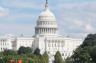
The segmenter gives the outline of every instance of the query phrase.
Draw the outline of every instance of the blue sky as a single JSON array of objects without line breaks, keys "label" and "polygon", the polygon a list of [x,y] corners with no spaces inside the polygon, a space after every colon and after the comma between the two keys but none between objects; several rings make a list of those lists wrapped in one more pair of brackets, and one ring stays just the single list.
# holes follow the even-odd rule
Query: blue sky
[{"label": "blue sky", "polygon": [[[58,1],[54,0],[49,0],[49,6],[51,11],[55,14],[58,24],[60,32],[60,35],[61,33],[63,37],[65,37],[69,36],[73,38],[85,38],[87,34],[92,33],[96,33],[96,20],[95,22],[96,18],[96,0],[56,0]],[[17,37],[19,37],[22,33],[24,36],[31,37],[34,35],[34,27],[36,26],[36,22],[40,13],[44,10],[45,0],[0,0],[0,36],[6,35],[10,36],[9,35]]]}]

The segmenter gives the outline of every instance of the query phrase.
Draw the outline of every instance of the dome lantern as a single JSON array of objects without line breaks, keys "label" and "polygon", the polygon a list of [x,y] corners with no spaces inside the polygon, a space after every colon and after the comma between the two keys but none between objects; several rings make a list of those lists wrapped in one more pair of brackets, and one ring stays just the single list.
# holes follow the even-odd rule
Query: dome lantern
[{"label": "dome lantern", "polygon": [[46,0],[45,9],[45,11],[49,9],[48,6],[48,0]]}]

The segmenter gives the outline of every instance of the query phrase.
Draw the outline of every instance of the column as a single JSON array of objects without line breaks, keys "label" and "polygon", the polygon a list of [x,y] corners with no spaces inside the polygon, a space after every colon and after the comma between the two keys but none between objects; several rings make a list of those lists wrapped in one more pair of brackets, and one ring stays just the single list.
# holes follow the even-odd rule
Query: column
[{"label": "column", "polygon": [[45,33],[45,27],[44,29],[44,35]]},{"label": "column", "polygon": [[54,27],[54,34],[56,34],[56,29]]},{"label": "column", "polygon": [[52,34],[55,34],[53,33],[54,31],[52,27],[52,29]]},{"label": "column", "polygon": [[47,34],[48,32],[48,28],[46,28],[47,33],[46,31]]},{"label": "column", "polygon": [[38,34],[37,29],[35,29],[35,34]]},{"label": "column", "polygon": [[50,34],[50,31],[48,27],[48,34]]},{"label": "column", "polygon": [[41,33],[41,27],[40,29],[40,35]]},{"label": "column", "polygon": [[38,27],[38,35],[40,33],[40,29]]},{"label": "column", "polygon": [[45,35],[46,33],[46,27],[45,29]]},{"label": "column", "polygon": [[50,32],[52,35],[52,28],[50,28]]},{"label": "column", "polygon": [[52,33],[52,28],[50,28],[50,33]]},{"label": "column", "polygon": [[44,29],[43,27],[42,33],[44,34]]},{"label": "column", "polygon": [[49,33],[51,33],[50,27],[49,29]]},{"label": "column", "polygon": [[42,30],[43,30],[41,27],[41,33],[42,35]]},{"label": "column", "polygon": [[35,35],[36,33],[36,27],[35,29]]}]

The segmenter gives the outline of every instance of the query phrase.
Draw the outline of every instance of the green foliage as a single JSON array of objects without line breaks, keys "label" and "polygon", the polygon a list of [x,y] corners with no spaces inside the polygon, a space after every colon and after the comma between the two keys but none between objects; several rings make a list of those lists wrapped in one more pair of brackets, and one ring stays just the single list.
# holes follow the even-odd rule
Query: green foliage
[{"label": "green foliage", "polygon": [[85,39],[82,45],[80,45],[80,47],[75,50],[73,56],[72,54],[72,59],[74,59],[74,63],[78,62],[79,63],[95,63],[96,61],[96,34],[89,34]]},{"label": "green foliage", "polygon": [[[23,63],[27,63],[27,59],[29,63],[40,63],[38,62],[39,61],[39,58],[36,55],[32,54],[32,51],[29,51],[31,49],[27,47],[26,48],[25,47],[24,48],[21,47],[21,49],[23,49],[23,51],[25,50],[26,52],[23,52],[22,54],[19,55],[19,54],[17,54],[17,51],[13,51],[13,50],[5,50],[3,52],[0,52],[0,57],[2,57],[2,63],[9,63],[9,61],[13,59],[16,63],[17,59],[21,59]],[[0,63],[1,63],[1,60],[0,60]],[[28,49],[27,51],[26,49]],[[24,53],[26,53],[25,55]],[[25,49],[24,49],[25,48]],[[19,51],[20,51],[20,50]],[[27,52],[27,53],[26,52]]]},{"label": "green foliage", "polygon": [[[20,47],[18,51],[8,50],[4,50],[3,52],[0,52],[0,57],[2,57],[2,61],[0,61],[0,63],[9,63],[10,60],[14,60],[15,62],[20,59],[21,61],[22,59],[22,63],[48,63],[48,59],[49,59],[47,52],[45,52],[42,56],[40,53],[40,49],[39,48],[35,48],[37,49],[35,50],[33,55],[31,48],[25,47]],[[29,52],[29,50],[30,50],[30,51]],[[17,53],[18,52],[18,55]]]},{"label": "green foliage", "polygon": [[31,58],[28,58],[27,61],[27,63],[35,63],[35,60]]},{"label": "green foliage", "polygon": [[33,53],[34,54],[40,57],[41,56],[40,51],[40,49],[38,48],[36,48]]},{"label": "green foliage", "polygon": [[57,51],[54,57],[55,59],[55,61],[53,62],[58,63],[63,63],[63,61],[61,55],[59,51]]},{"label": "green foliage", "polygon": [[32,53],[32,49],[28,47],[25,47],[21,46],[18,51],[19,56],[21,54],[27,54]]},{"label": "green foliage", "polygon": [[82,45],[81,44],[81,48],[83,48],[87,46],[96,46],[96,34],[89,34],[85,39]]},{"label": "green foliage", "polygon": [[45,63],[48,63],[49,59],[49,57],[47,53],[48,52],[44,52],[44,54],[42,56],[43,60],[45,60]]},{"label": "green foliage", "polygon": [[9,63],[10,58],[9,60],[10,57],[6,56],[2,59],[2,63]]},{"label": "green foliage", "polygon": [[40,63],[46,63],[46,59],[42,56],[41,55]]},{"label": "green foliage", "polygon": [[73,63],[71,58],[70,57],[67,57],[66,61],[65,59],[65,63]]},{"label": "green foliage", "polygon": [[96,62],[96,46],[93,46],[90,52],[90,56],[91,56],[93,62]]},{"label": "green foliage", "polygon": [[5,49],[2,53],[4,54],[2,55],[8,55],[6,56],[11,55],[17,55],[17,52],[12,50]]},{"label": "green foliage", "polygon": [[30,58],[36,59],[33,61],[36,63],[40,62],[39,61],[39,57],[37,55],[31,54],[26,55]]}]

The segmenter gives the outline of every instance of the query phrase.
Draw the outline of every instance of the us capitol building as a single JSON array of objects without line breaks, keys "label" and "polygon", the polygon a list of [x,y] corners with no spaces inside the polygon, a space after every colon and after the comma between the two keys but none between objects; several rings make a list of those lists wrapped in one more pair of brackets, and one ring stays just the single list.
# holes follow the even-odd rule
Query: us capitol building
[{"label": "us capitol building", "polygon": [[33,38],[23,38],[25,37],[17,38],[19,37],[15,38],[5,37],[0,37],[0,51],[3,51],[5,49],[9,49],[18,50],[20,46],[31,47],[34,51],[37,47],[41,50],[41,54],[43,54],[45,51],[49,53],[48,54],[50,58],[49,60],[50,62],[54,60],[54,56],[57,51],[60,51],[61,54],[63,59],[67,59],[66,58],[71,56],[72,55],[74,50],[81,44],[82,44],[83,40],[82,39],[78,39],[66,38],[61,37],[61,35],[59,35],[59,32],[55,16],[49,9],[47,0],[46,0],[45,9],[39,16],[38,20],[37,21],[37,25],[35,27],[35,36],[34,34]]}]

